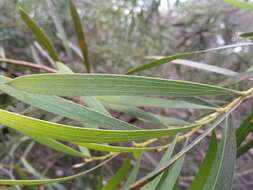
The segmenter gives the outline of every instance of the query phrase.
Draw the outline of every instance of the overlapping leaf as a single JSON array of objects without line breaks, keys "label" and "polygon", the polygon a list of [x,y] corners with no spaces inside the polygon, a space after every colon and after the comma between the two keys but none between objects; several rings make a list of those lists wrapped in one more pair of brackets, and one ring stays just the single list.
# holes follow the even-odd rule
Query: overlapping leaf
[{"label": "overlapping leaf", "polygon": [[[100,126],[104,128],[111,129],[124,129],[126,130],[137,129],[135,126],[119,120],[103,114],[98,112],[94,110],[68,100],[58,97],[54,96],[40,95],[28,93],[18,90],[8,85],[4,84],[0,85],[0,89],[11,96],[23,102],[39,108],[59,115],[79,121],[85,124]],[[11,80],[9,78],[0,77],[1,84],[2,82]]]},{"label": "overlapping leaf", "polygon": [[253,45],[253,43],[241,43],[239,44],[234,44],[223,46],[220,47],[203,50],[196,51],[190,52],[181,53],[175,54],[161,58],[162,59],[155,60],[139,66],[133,68],[129,70],[128,70],[126,74],[131,74],[139,72],[150,69],[156,67],[157,67],[170,62],[174,60],[179,59],[185,58],[195,54],[199,54],[206,53],[214,51],[227,49],[237,47],[248,46]]},{"label": "overlapping leaf", "polygon": [[83,57],[84,65],[86,66],[87,72],[90,72],[91,67],[90,65],[88,49],[86,44],[85,35],[84,31],[83,30],[81,20],[78,14],[77,10],[73,1],[74,0],[67,0],[69,1],[69,5],[72,18],[77,36],[79,44],[79,46],[81,50]]},{"label": "overlapping leaf", "polygon": [[209,176],[211,172],[213,162],[215,159],[217,152],[217,139],[215,133],[213,133],[210,141],[208,150],[205,156],[205,158],[197,174],[197,175],[194,180],[189,189],[190,190],[194,190],[199,189],[199,190],[203,189],[204,186],[207,181]]},{"label": "overlapping leaf", "polygon": [[26,12],[23,8],[19,7],[19,12],[21,17],[26,24],[36,37],[36,38],[41,45],[46,49],[53,60],[58,61],[59,61],[58,55],[55,48],[52,43],[49,39],[46,34],[30,16]]},{"label": "overlapping leaf", "polygon": [[96,95],[105,96],[112,96],[116,95],[135,96],[161,95],[166,96],[183,96],[218,95],[229,95],[233,94],[235,95],[240,94],[240,92],[233,90],[216,86],[198,83],[183,81],[146,77],[105,74],[39,74],[33,75],[19,77],[7,83],[17,89],[32,93],[36,93],[49,95],[70,96],[98,96]]},{"label": "overlapping leaf", "polygon": [[128,173],[128,172],[130,168],[130,161],[129,159],[124,162],[124,163],[115,174],[116,175],[113,175],[107,183],[102,189],[103,190],[113,190],[117,189],[117,188],[121,183],[122,181]]},{"label": "overlapping leaf", "polygon": [[122,130],[112,130],[92,129],[72,126],[54,123],[41,120],[33,118],[10,112],[4,110],[0,110],[0,123],[7,126],[22,132],[27,133],[31,133],[31,132],[35,135],[40,135],[44,137],[52,138],[58,140],[73,142],[99,143],[116,142],[135,141],[153,139],[151,138],[167,137],[175,134],[179,132],[183,132],[191,129],[195,127],[195,125],[165,129],[141,130],[128,130],[130,131]]},{"label": "overlapping leaf", "polygon": [[230,190],[232,187],[232,183],[235,165],[236,159],[236,140],[233,127],[227,120],[226,123],[221,143],[218,146],[218,151],[212,163],[212,168],[207,180],[202,189],[205,190],[219,190],[221,189],[226,190]]}]

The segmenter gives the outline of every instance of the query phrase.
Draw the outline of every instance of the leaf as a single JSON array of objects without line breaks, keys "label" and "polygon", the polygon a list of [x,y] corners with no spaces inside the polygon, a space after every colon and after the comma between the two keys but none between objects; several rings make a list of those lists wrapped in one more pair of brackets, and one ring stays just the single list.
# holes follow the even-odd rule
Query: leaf
[{"label": "leaf", "polygon": [[62,23],[62,20],[60,20],[59,16],[56,11],[56,9],[53,2],[51,0],[47,0],[46,2],[47,4],[48,12],[53,21],[54,24],[57,31],[58,31],[60,38],[62,42],[67,55],[69,61],[73,61],[73,58],[72,51],[68,43],[68,39]]},{"label": "leaf", "polygon": [[253,112],[251,112],[250,115],[248,115],[246,119],[240,124],[239,128],[236,129],[236,135],[237,147],[241,147],[240,146],[248,135],[253,131]]},{"label": "leaf", "polygon": [[71,180],[84,175],[99,168],[104,165],[110,161],[117,156],[112,156],[112,157],[106,160],[105,160],[99,164],[98,164],[92,168],[84,171],[77,174],[65,177],[59,178],[46,179],[36,180],[15,180],[1,179],[0,181],[0,185],[37,185],[53,183],[57,183],[66,181]]},{"label": "leaf", "polygon": [[54,123],[33,118],[10,112],[0,109],[0,123],[7,126],[22,132],[28,133],[32,131],[34,135],[39,135],[57,140],[73,142],[99,143],[135,141],[152,139],[153,138],[166,137],[177,134],[175,133],[186,131],[196,127],[195,125],[189,126],[164,129],[140,130],[112,130],[92,129],[66,125]]},{"label": "leaf", "polygon": [[89,156],[89,154],[85,154],[78,151],[53,139],[39,136],[35,135],[32,134],[34,133],[26,133],[28,132],[24,133],[28,136],[29,136],[39,143],[42,144],[43,144],[57,151],[62,152],[69,155],[77,157],[82,157]]},{"label": "leaf", "polygon": [[98,98],[90,96],[89,96],[85,96],[80,98],[83,100],[84,100],[85,104],[89,107],[93,109],[106,115],[111,116],[111,115],[106,109],[100,101],[96,99]]},{"label": "leaf", "polygon": [[188,109],[215,109],[214,107],[202,105],[185,101],[181,100],[171,100],[159,98],[147,97],[142,97],[134,96],[136,97],[126,96],[98,96],[97,99],[101,101],[109,104],[113,104],[129,106],[146,107],[153,107],[170,108],[183,109],[181,108]]},{"label": "leaf", "polygon": [[159,66],[170,62],[174,60],[188,57],[192,55],[206,53],[214,51],[227,49],[236,47],[249,46],[253,45],[253,43],[241,43],[237,44],[232,44],[215,48],[190,52],[181,53],[175,54],[165,57],[161,58],[162,59],[155,60],[139,66],[133,68],[129,70],[128,70],[126,74],[131,74],[139,72],[150,69],[154,67],[158,67]]},{"label": "leaf", "polygon": [[[135,126],[119,120],[109,116],[105,115],[86,107],[68,100],[56,96],[38,95],[32,94],[17,90],[11,86],[2,84],[0,85],[0,89],[11,96],[23,102],[47,111],[72,119],[88,124],[91,124],[110,129],[124,129],[126,130],[137,129]],[[0,76],[0,84],[10,80],[9,78],[3,77]]]},{"label": "leaf", "polygon": [[39,26],[27,13],[23,8],[19,7],[19,11],[20,15],[21,16],[23,20],[29,28],[33,33],[37,39],[40,44],[46,49],[51,57],[54,61],[59,61],[58,55],[55,48],[52,43],[49,39],[46,34]]},{"label": "leaf", "polygon": [[213,133],[210,141],[208,150],[203,161],[195,178],[189,189],[190,190],[194,190],[199,189],[199,190],[203,189],[204,186],[211,172],[213,162],[215,159],[217,152],[217,140],[216,135],[217,134]]},{"label": "leaf", "polygon": [[73,1],[74,0],[69,0],[69,5],[72,18],[73,24],[74,22],[74,27],[76,32],[79,44],[79,46],[82,52],[84,64],[86,67],[88,73],[89,73],[91,69],[90,66],[89,55],[87,46],[85,38],[85,34],[83,30],[82,24],[79,16],[78,15],[77,10]]},{"label": "leaf", "polygon": [[122,112],[134,117],[136,117],[141,120],[145,122],[148,122],[160,125],[167,128],[171,125],[185,125],[189,124],[189,123],[181,119],[176,118],[172,117],[168,117],[150,113],[143,110],[139,108],[132,106],[109,104],[103,104],[109,109],[113,109],[111,110]]},{"label": "leaf", "polygon": [[[170,161],[172,155],[177,141],[177,137],[175,137],[173,141],[164,154],[160,162],[155,170],[156,171],[160,168],[161,168],[166,165],[166,163]],[[164,173],[162,173],[156,177],[140,189],[143,190],[155,190],[157,187],[160,181],[161,180]],[[167,169],[166,171],[168,171]]]},{"label": "leaf", "polygon": [[239,101],[227,112],[223,114],[221,114],[219,118],[217,118],[215,122],[211,125],[200,135],[193,141],[188,145],[183,148],[180,152],[173,156],[171,160],[163,167],[156,171],[154,171],[150,173],[146,176],[140,179],[133,184],[131,185],[130,189],[132,190],[136,190],[150,181],[160,174],[168,168],[176,161],[179,159],[194,147],[214,129],[232,112],[240,105],[241,101]]},{"label": "leaf", "polygon": [[184,156],[183,156],[172,165],[171,168],[163,173],[162,179],[160,181],[158,187],[159,190],[173,190],[175,184],[176,184],[178,177],[179,176],[182,169],[184,160]]},{"label": "leaf", "polygon": [[116,174],[111,177],[111,178],[107,183],[102,189],[103,190],[113,190],[117,189],[117,188],[121,183],[122,181],[128,173],[128,172],[130,168],[130,161],[128,158],[124,163],[116,173]]},{"label": "leaf", "polygon": [[225,125],[225,127],[221,143],[218,146],[218,151],[214,161],[213,162],[211,172],[205,185],[202,190],[231,190],[232,186],[233,176],[235,167],[236,159],[236,140],[233,127],[229,122],[227,117],[227,119]]},{"label": "leaf", "polygon": [[60,62],[56,62],[56,66],[60,74],[61,73],[72,73],[72,71],[69,67],[64,64]]},{"label": "leaf", "polygon": [[163,148],[168,145],[161,146],[149,147],[130,147],[116,146],[101,144],[91,143],[87,143],[73,142],[76,144],[80,146],[82,146],[91,149],[101,151],[110,152],[127,153],[140,153],[145,151],[149,151],[156,150],[162,148]]},{"label": "leaf", "polygon": [[35,74],[16,78],[13,80],[6,83],[17,89],[32,93],[36,93],[48,95],[71,96],[111,96],[115,95],[136,96],[144,95],[145,96],[154,95],[163,96],[186,96],[209,95],[221,95],[240,94],[240,92],[229,89],[211,85],[191,82],[183,81],[162,79],[158,78],[135,76],[116,75],[108,74]]},{"label": "leaf", "polygon": [[[240,34],[240,37],[251,39],[253,38],[253,32],[248,32]],[[251,6],[253,7],[253,5]],[[253,10],[253,8],[251,9]]]},{"label": "leaf", "polygon": [[[166,123],[156,116],[148,112],[144,111],[143,110],[136,107],[130,106],[114,105],[116,104],[110,105],[112,104],[104,104],[107,108],[112,110],[122,112],[139,119],[145,122],[150,122],[158,125],[163,127],[167,127],[168,123]],[[176,124],[172,122],[171,125],[172,125]],[[181,125],[183,123],[182,121]],[[186,124],[185,122],[184,124]]]},{"label": "leaf", "polygon": [[134,183],[134,182],[136,179],[137,178],[141,163],[142,155],[140,155],[135,165],[134,166],[134,167],[126,181],[123,188],[124,190],[128,190],[130,185],[133,183]]},{"label": "leaf", "polygon": [[235,7],[242,9],[251,10],[253,10],[253,5],[252,3],[241,0],[224,0],[225,2],[229,4],[234,6]]},{"label": "leaf", "polygon": [[227,76],[234,76],[238,74],[240,74],[239,73],[228,69],[216,66],[211,65],[204,63],[202,63],[194,61],[187,60],[181,59],[175,59],[177,60],[173,60],[171,63],[179,65],[187,66],[190,67],[195,68],[206,71],[218,74],[221,74]]},{"label": "leaf", "polygon": [[245,144],[241,146],[237,149],[237,158],[238,158],[249,151],[253,146],[253,140],[250,141]]},{"label": "leaf", "polygon": [[246,71],[235,76],[231,77],[227,79],[218,85],[225,86],[236,84],[247,79],[248,79],[252,80],[253,72],[252,70],[248,70],[250,71]]}]

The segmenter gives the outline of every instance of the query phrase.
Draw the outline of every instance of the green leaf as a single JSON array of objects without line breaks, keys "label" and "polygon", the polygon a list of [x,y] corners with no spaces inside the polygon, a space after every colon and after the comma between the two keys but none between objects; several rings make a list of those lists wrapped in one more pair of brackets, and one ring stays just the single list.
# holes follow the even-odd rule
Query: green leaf
[{"label": "green leaf", "polygon": [[[248,32],[240,34],[240,37],[251,39],[253,38],[253,32]],[[253,3],[252,6],[253,8]],[[253,9],[252,8],[252,10],[253,10]]]},{"label": "green leaf", "polygon": [[230,118],[227,118],[223,135],[221,143],[218,146],[218,151],[214,161],[213,162],[211,172],[206,183],[203,188],[203,190],[231,190],[232,186],[233,176],[235,167],[236,159],[236,140],[233,127],[229,121],[227,120]]},{"label": "green leaf", "polygon": [[32,75],[15,78],[15,79],[7,83],[13,87],[28,92],[50,95],[69,96],[106,96],[122,95],[129,96],[139,96],[141,95],[146,96],[150,95],[169,96],[186,96],[209,95],[221,95],[240,94],[240,92],[229,89],[211,85],[191,82],[183,81],[162,79],[158,78],[135,76],[116,75],[108,74],[38,74],[36,75]]},{"label": "green leaf", "polygon": [[147,97],[142,97],[134,96],[136,97],[126,96],[103,96],[98,96],[97,99],[101,101],[109,104],[113,104],[129,106],[146,107],[159,107],[163,108],[188,109],[216,109],[213,107],[207,106],[189,102],[181,100],[171,100],[159,98]]},{"label": "green leaf", "polygon": [[[164,167],[170,160],[172,155],[177,141],[177,137],[175,137],[173,141],[164,154],[160,162],[155,170],[156,171],[160,168]],[[143,190],[156,190],[157,187],[159,183],[162,178],[164,173],[162,173],[156,177],[140,189]],[[164,171],[166,172],[169,170]]]},{"label": "green leaf", "polygon": [[28,14],[23,8],[19,7],[19,12],[21,17],[28,27],[33,33],[37,39],[40,44],[46,49],[51,57],[54,61],[59,61],[58,55],[54,46],[53,45],[53,44],[49,39],[46,34],[39,26]]},{"label": "green leaf", "polygon": [[216,119],[216,121],[211,125],[200,135],[193,141],[188,145],[186,146],[178,153],[171,158],[170,162],[168,162],[165,166],[160,168],[156,171],[154,171],[150,173],[146,176],[140,179],[133,184],[131,185],[130,189],[132,190],[136,190],[138,189],[159,175],[168,168],[176,161],[179,159],[188,152],[200,142],[201,142],[203,138],[204,138],[224,120],[228,115],[232,112],[240,105],[241,101],[239,101],[226,113],[220,115],[220,117]]},{"label": "green leaf", "polygon": [[[41,179],[49,179],[47,178],[37,171],[24,157],[20,157],[22,158],[20,160],[22,164],[26,169],[27,171],[35,177]],[[47,185],[46,184],[46,188],[49,190],[51,190],[58,189],[65,190],[67,189],[63,187],[65,186],[55,183]]]},{"label": "green leaf", "polygon": [[231,77],[230,77],[218,85],[225,86],[236,84],[240,82],[250,78],[251,79],[253,78],[251,78],[253,75],[253,71],[251,70],[247,70],[249,71],[246,71],[235,76]]},{"label": "green leaf", "polygon": [[248,115],[246,119],[240,124],[239,128],[236,129],[236,135],[237,147],[241,147],[240,146],[248,135],[253,131],[253,112],[251,112],[250,115]]},{"label": "green leaf", "polygon": [[[168,123],[168,122],[166,123],[156,116],[155,115],[148,112],[144,111],[143,110],[136,107],[130,106],[126,106],[118,105],[112,104],[114,105],[108,104],[104,104],[107,108],[112,110],[122,112],[139,119],[145,122],[149,122],[151,123],[158,124],[158,125],[163,127],[167,127]],[[170,123],[170,125],[174,125],[176,123],[174,122],[175,123]],[[182,121],[181,125],[183,123]],[[186,124],[185,122],[184,124]]]},{"label": "green leaf", "polygon": [[43,144],[57,151],[62,152],[69,155],[77,157],[82,157],[89,156],[89,154],[85,154],[78,151],[53,139],[39,136],[35,135],[32,134],[34,133],[26,133],[28,132],[24,133],[28,136],[29,136],[39,143],[42,144]]},{"label": "green leaf", "polygon": [[81,98],[85,103],[87,106],[93,109],[106,115],[111,116],[111,115],[106,109],[100,101],[99,100],[98,101],[96,97],[88,96],[83,96],[85,97],[81,97]]},{"label": "green leaf", "polygon": [[253,4],[249,2],[247,2],[243,0],[224,0],[225,2],[229,4],[234,6],[235,7],[242,9],[251,10],[253,10]]},{"label": "green leaf", "polygon": [[104,190],[113,190],[117,189],[117,188],[121,183],[125,177],[127,175],[130,168],[130,161],[129,159],[124,162],[124,163],[116,173],[114,176],[112,176],[105,186],[101,189]]},{"label": "green leaf", "polygon": [[85,38],[85,33],[84,33],[82,25],[81,20],[77,12],[77,10],[73,1],[74,0],[69,0],[69,5],[72,18],[77,36],[79,44],[79,46],[82,52],[84,63],[85,67],[86,65],[87,72],[90,72],[91,68],[90,67],[89,55],[87,46]]},{"label": "green leaf", "polygon": [[104,165],[110,161],[117,156],[114,156],[104,161],[99,164],[98,164],[92,168],[84,171],[77,174],[65,177],[59,178],[46,179],[34,180],[15,180],[1,179],[0,181],[0,185],[37,185],[53,183],[57,183],[66,181],[71,180],[89,173],[99,168]]},{"label": "green leaf", "polygon": [[64,64],[60,62],[56,62],[56,66],[60,74],[61,73],[72,73],[72,71],[69,67]]},{"label": "green leaf", "polygon": [[69,61],[73,61],[73,58],[72,51],[68,43],[68,39],[62,23],[62,20],[60,19],[56,9],[53,2],[50,0],[46,0],[47,4],[48,12],[53,21],[55,27],[59,34],[60,38],[62,42],[67,55]]},{"label": "green leaf", "polygon": [[199,54],[206,53],[214,51],[227,49],[236,47],[249,46],[253,45],[253,43],[241,43],[237,44],[232,44],[215,48],[190,52],[180,53],[176,54],[161,58],[162,59],[155,60],[139,66],[133,68],[129,70],[128,70],[126,74],[131,74],[139,72],[163,65],[164,64],[166,64],[174,60],[188,57],[195,54]]},{"label": "green leaf", "polygon": [[73,142],[76,144],[80,146],[82,146],[91,149],[101,151],[110,152],[127,153],[140,153],[145,151],[149,151],[156,150],[162,148],[163,148],[168,145],[163,146],[147,147],[130,147],[116,146],[101,144],[91,143],[87,143]]},{"label": "green leaf", "polygon": [[163,173],[162,178],[159,183],[158,188],[160,190],[173,190],[174,186],[176,183],[182,169],[184,160],[184,156],[183,156],[172,165],[168,170]]},{"label": "green leaf", "polygon": [[[8,85],[3,84],[0,85],[0,89],[9,95],[23,102],[47,111],[69,118],[80,121],[80,122],[88,124],[95,125],[105,128],[110,129],[126,129],[124,130],[139,129],[133,125],[127,123],[106,115],[105,115],[94,110],[73,102],[56,96],[38,95],[28,93],[18,90]],[[8,81],[11,79],[4,77],[0,76],[0,83],[3,83],[4,81]]]},{"label": "green leaf", "polygon": [[10,112],[0,109],[0,123],[7,126],[22,132],[27,133],[32,131],[34,135],[39,135],[57,140],[73,142],[99,143],[116,142],[137,141],[142,140],[146,140],[154,138],[165,137],[171,136],[177,134],[175,133],[186,131],[196,127],[195,125],[182,127],[178,127],[166,129],[139,130],[112,130],[92,129],[79,127],[60,124],[54,123],[33,118]]},{"label": "green leaf", "polygon": [[134,182],[137,178],[141,163],[142,155],[140,155],[135,165],[134,166],[134,167],[126,181],[123,188],[124,190],[128,190],[131,184],[134,183]]},{"label": "green leaf", "polygon": [[218,74],[221,74],[227,76],[234,76],[238,74],[240,74],[236,72],[225,68],[224,68],[207,64],[206,63],[202,63],[194,61],[187,60],[181,59],[175,59],[177,60],[173,60],[171,63],[179,65],[187,66],[188,67],[197,68],[197,69],[206,71]]},{"label": "green leaf", "polygon": [[141,120],[145,122],[149,122],[155,124],[157,124],[162,127],[168,127],[172,125],[185,125],[189,124],[189,123],[181,119],[173,117],[168,117],[151,113],[145,111],[139,108],[132,106],[109,104],[103,104],[109,109],[113,109],[111,110],[122,112],[134,117],[136,117]]},{"label": "green leaf", "polygon": [[238,158],[249,151],[253,146],[253,140],[250,141],[245,144],[241,146],[237,149],[237,158]]},{"label": "green leaf", "polygon": [[213,162],[215,159],[217,152],[217,139],[215,133],[213,133],[210,142],[209,147],[204,160],[194,180],[189,189],[190,190],[194,190],[198,189],[199,190],[203,189],[204,186],[211,172]]}]

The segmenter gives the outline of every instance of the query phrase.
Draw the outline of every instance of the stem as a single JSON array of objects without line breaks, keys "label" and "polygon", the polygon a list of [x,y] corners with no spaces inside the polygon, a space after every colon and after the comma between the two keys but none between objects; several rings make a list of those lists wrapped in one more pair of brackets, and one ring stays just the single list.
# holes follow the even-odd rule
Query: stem
[{"label": "stem", "polygon": [[36,69],[40,69],[46,71],[50,73],[55,73],[58,71],[54,69],[41,64],[36,64],[31,62],[16,60],[14,59],[0,58],[0,62],[4,62],[10,64],[18,65],[22,66],[31,67]]}]

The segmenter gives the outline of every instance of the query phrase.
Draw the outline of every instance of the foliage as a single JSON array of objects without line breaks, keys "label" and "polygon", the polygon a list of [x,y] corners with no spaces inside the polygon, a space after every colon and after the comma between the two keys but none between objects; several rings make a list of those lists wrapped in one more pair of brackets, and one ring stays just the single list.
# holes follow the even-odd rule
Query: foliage
[{"label": "foliage", "polygon": [[[68,56],[75,52],[79,55],[86,68],[87,73],[75,73],[64,63],[46,32],[40,26],[27,12],[24,8],[19,7],[20,16],[40,44],[36,45],[47,58],[50,66],[15,60],[6,59],[3,52],[1,56],[1,62],[16,64],[46,71],[47,73],[23,75],[13,78],[1,76],[0,81],[0,91],[30,106],[27,110],[36,108],[57,115],[50,121],[21,113],[0,109],[0,123],[14,130],[19,144],[31,139],[65,155],[84,159],[81,164],[74,166],[78,167],[88,163],[94,163],[93,167],[84,171],[64,177],[47,178],[44,174],[36,171],[26,158],[30,151],[28,147],[21,159],[21,164],[11,166],[20,179],[0,179],[0,185],[36,185],[47,184],[49,188],[56,189],[62,188],[60,183],[79,178],[108,164],[111,160],[120,157],[125,161],[108,180],[108,176],[97,179],[98,175],[94,176],[99,189],[116,189],[120,187],[127,189],[173,189],[177,188],[186,155],[212,133],[209,148],[196,177],[192,184],[191,189],[231,189],[236,159],[245,153],[252,147],[252,142],[247,142],[247,138],[251,131],[252,113],[242,122],[239,128],[235,131],[231,123],[234,111],[245,102],[253,98],[253,87],[246,90],[233,89],[230,84],[237,84],[242,81],[252,80],[251,67],[245,73],[238,73],[225,68],[208,66],[203,69],[203,64],[180,59],[211,52],[239,47],[248,47],[253,45],[252,43],[238,43],[214,48],[175,54],[164,57],[155,58],[156,60],[131,68],[123,74],[105,74],[91,73],[92,63],[90,59],[86,34],[83,29],[81,20],[73,0],[69,0],[69,10],[77,36],[79,48],[66,39],[66,33],[61,24],[56,26]],[[223,75],[228,78],[224,81],[225,87],[203,83],[134,75],[129,75],[163,65],[174,61],[195,68]],[[139,107],[149,107],[200,110],[203,115],[192,121],[183,121],[177,118],[171,118],[150,112]],[[165,151],[164,155],[155,169],[139,179],[138,173],[142,172],[141,163],[142,155],[151,151]],[[151,124],[152,129],[144,128],[117,118],[113,113],[120,112],[135,115],[137,120],[145,124]],[[219,125],[224,126],[220,143],[216,135]],[[147,7],[158,9],[159,2],[153,1]],[[142,17],[145,12],[137,13],[133,10],[132,20],[136,17]],[[61,124],[57,122],[67,118],[71,119],[73,123]],[[252,38],[252,32],[241,34],[241,37]],[[221,103],[216,104],[213,97],[220,98]],[[57,24],[56,14],[51,14],[54,20]],[[226,1],[236,5],[236,1]],[[129,4],[125,3],[117,6],[126,6]],[[103,155],[95,156],[98,151]],[[175,99],[166,99],[170,95]],[[29,173],[21,169],[22,165]],[[40,179],[31,179],[31,175]],[[103,185],[103,178],[108,182]],[[129,154],[127,160],[123,155]],[[8,165],[2,167],[4,172]],[[207,101],[198,98],[203,96]],[[118,8],[117,14],[122,14]],[[71,56],[66,60],[72,60]],[[227,102],[221,102],[226,98]],[[153,16],[151,11],[149,17]]]}]

